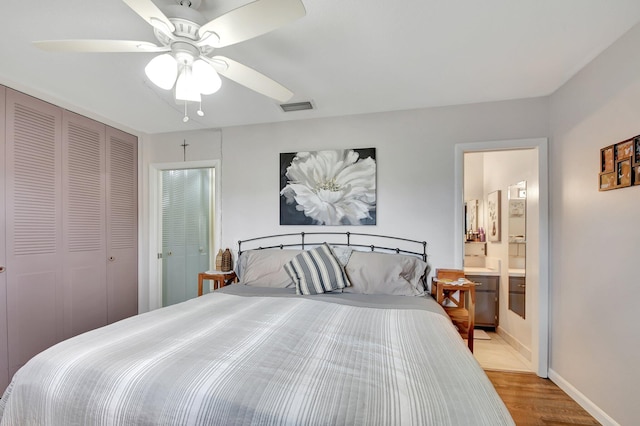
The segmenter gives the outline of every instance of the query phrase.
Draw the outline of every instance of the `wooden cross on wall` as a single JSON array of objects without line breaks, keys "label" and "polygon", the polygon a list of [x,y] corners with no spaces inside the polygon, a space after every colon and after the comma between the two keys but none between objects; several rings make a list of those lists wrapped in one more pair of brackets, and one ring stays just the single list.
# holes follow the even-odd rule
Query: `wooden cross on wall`
[{"label": "wooden cross on wall", "polygon": [[183,161],[187,162],[186,161],[186,147],[190,145],[188,144],[186,144],[186,139],[185,141],[184,139],[183,144],[179,145],[183,147]]}]

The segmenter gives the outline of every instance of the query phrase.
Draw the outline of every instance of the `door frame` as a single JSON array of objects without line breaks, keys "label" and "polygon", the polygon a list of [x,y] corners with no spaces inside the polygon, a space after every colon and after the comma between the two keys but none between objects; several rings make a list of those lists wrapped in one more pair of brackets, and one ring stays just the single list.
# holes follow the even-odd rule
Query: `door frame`
[{"label": "door frame", "polygon": [[169,163],[154,163],[149,165],[149,239],[149,310],[154,310],[162,307],[162,263],[158,256],[162,251],[161,225],[162,177],[162,171],[168,170],[214,168],[215,184],[214,201],[215,205],[214,218],[214,247],[211,247],[211,253],[216,253],[221,244],[221,234],[219,230],[221,222],[221,164],[220,160],[203,160],[199,161],[193,161]]},{"label": "door frame", "polygon": [[464,261],[464,238],[463,234],[464,224],[464,154],[474,152],[501,151],[523,149],[537,149],[538,156],[539,198],[539,259],[540,265],[537,304],[538,321],[532,324],[532,366],[537,375],[541,377],[548,377],[549,363],[549,193],[548,170],[548,142],[547,138],[507,140],[456,144],[454,156],[454,217],[456,223],[454,227],[454,262],[457,267],[462,268]]}]

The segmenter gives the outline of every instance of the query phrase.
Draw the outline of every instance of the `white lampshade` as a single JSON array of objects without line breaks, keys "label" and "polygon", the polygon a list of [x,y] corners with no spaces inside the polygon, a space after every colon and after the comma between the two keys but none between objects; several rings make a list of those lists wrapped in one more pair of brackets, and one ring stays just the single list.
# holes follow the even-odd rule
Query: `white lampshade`
[{"label": "white lampshade", "polygon": [[155,57],[149,62],[145,68],[145,73],[151,81],[159,87],[165,90],[168,90],[172,88],[176,80],[178,69],[177,63],[175,59],[172,55],[167,53]]},{"label": "white lampshade", "polygon": [[192,70],[192,75],[199,92],[205,95],[213,94],[219,90],[222,83],[220,77],[213,67],[202,59],[198,59],[193,63]]},{"label": "white lampshade", "polygon": [[175,89],[175,96],[177,100],[181,100],[199,102],[201,101],[200,91],[193,76],[192,70],[191,66],[185,65],[178,76]]}]

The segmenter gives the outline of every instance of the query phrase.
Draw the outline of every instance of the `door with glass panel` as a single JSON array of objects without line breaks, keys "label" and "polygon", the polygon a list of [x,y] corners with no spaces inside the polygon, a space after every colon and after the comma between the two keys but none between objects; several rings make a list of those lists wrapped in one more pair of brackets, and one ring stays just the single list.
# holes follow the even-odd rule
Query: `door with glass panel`
[{"label": "door with glass panel", "polygon": [[197,297],[198,273],[209,270],[212,233],[213,201],[213,168],[208,168],[192,169],[168,170],[162,171],[162,305],[167,306]]}]

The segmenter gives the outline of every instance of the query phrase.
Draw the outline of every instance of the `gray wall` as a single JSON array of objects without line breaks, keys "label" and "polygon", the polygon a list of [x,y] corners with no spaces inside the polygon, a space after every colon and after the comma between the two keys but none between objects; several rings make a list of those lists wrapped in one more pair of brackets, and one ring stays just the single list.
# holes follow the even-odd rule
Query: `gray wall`
[{"label": "gray wall", "polygon": [[377,225],[359,230],[425,240],[429,243],[430,261],[434,267],[454,267],[454,243],[453,232],[457,222],[454,216],[454,145],[460,142],[545,137],[547,130],[547,104],[545,98],[514,101],[343,117],[228,128],[223,129],[223,198],[223,246],[234,247],[238,239],[275,233],[309,231],[309,227],[279,226],[279,153],[303,150],[376,147],[377,161]]},{"label": "gray wall", "polygon": [[636,305],[640,299],[638,257],[640,245],[640,229],[638,222],[640,211],[640,186],[598,193],[599,154],[601,148],[640,134],[640,26],[636,26],[554,94],[551,98],[550,190],[551,256],[550,272],[551,292],[551,359],[552,379],[563,380],[602,410],[620,425],[640,424],[640,406],[636,387],[640,381],[640,332]]}]

